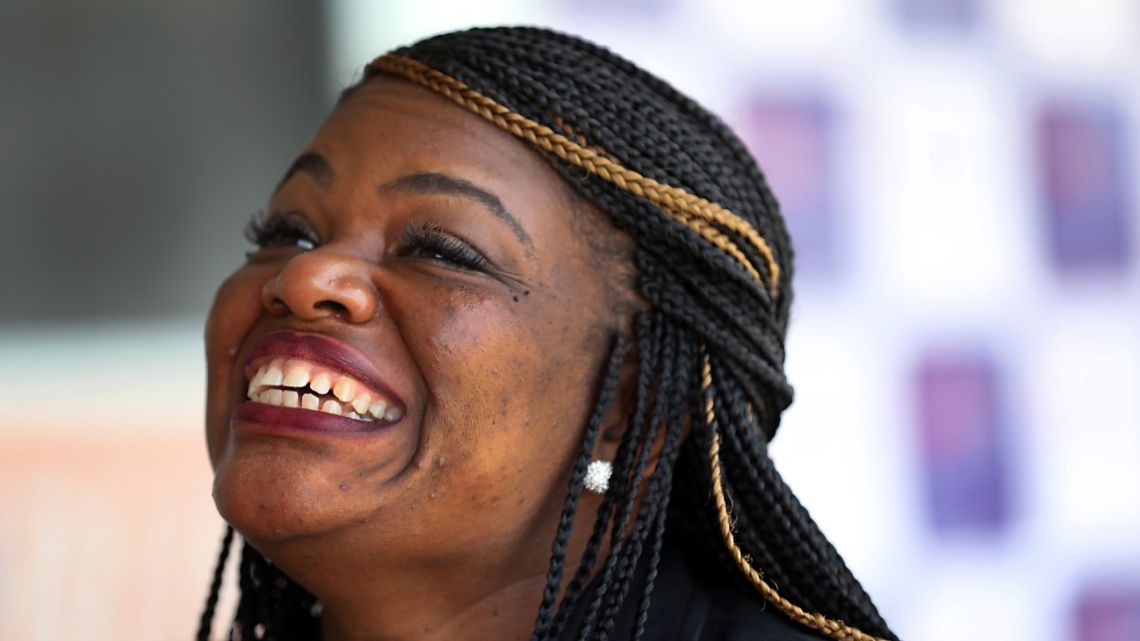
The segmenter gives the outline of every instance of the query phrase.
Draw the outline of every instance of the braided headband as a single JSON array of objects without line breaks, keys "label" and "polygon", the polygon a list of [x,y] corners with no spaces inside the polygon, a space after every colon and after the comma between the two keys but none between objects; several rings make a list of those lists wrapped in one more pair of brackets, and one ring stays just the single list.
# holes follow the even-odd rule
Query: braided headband
[{"label": "braided headband", "polygon": [[692,194],[681,188],[663,184],[623,166],[603,149],[578,143],[557,132],[510,109],[468,87],[465,83],[408,57],[396,54],[386,54],[375,59],[366,68],[366,73],[387,72],[404,78],[444,96],[502,129],[561,159],[657,206],[671,219],[683,224],[737,261],[761,287],[765,286],[761,274],[737,245],[722,229],[735,233],[747,240],[765,260],[770,282],[767,288],[773,299],[778,291],[780,268],[768,243],[748,222],[718,204]]}]

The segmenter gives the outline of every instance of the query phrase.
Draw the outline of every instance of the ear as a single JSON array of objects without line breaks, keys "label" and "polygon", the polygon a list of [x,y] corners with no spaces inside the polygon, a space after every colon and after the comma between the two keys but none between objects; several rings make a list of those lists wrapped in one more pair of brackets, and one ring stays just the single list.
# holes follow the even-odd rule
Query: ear
[{"label": "ear", "polygon": [[[640,365],[636,350],[630,350],[622,365],[614,398],[604,417],[599,436],[595,444],[592,458],[609,461],[615,461],[619,447],[628,430],[634,408]],[[651,446],[650,454],[643,477],[643,482],[647,481],[654,473],[665,438],[665,430],[660,428]]]},{"label": "ear", "polygon": [[[619,447],[628,430],[634,408],[640,365],[636,350],[630,350],[621,366],[617,388],[612,402],[607,410],[600,428],[600,434],[594,445],[592,459],[615,461]],[[666,436],[666,431],[662,425],[658,430],[653,441],[643,478],[643,483],[647,481],[655,471]],[[686,419],[682,426],[682,441],[687,440],[692,429],[691,423]],[[653,395],[651,391],[647,402],[652,410]]]},{"label": "ear", "polygon": [[626,355],[619,372],[617,388],[612,402],[607,410],[600,427],[601,431],[594,447],[594,458],[611,461],[616,458],[617,450],[627,430],[629,421],[633,411],[637,384],[639,365],[636,350],[631,349]]}]

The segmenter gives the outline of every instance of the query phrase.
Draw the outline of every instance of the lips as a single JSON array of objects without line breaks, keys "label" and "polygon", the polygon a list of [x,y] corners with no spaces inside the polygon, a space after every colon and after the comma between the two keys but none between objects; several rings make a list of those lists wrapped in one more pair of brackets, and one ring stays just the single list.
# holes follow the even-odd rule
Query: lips
[{"label": "lips", "polygon": [[371,362],[353,349],[337,341],[319,335],[290,332],[274,332],[259,339],[249,351],[244,372],[247,384],[246,395],[249,400],[235,409],[235,418],[264,425],[326,431],[365,432],[387,427],[399,421],[405,414],[405,405],[384,382]]}]

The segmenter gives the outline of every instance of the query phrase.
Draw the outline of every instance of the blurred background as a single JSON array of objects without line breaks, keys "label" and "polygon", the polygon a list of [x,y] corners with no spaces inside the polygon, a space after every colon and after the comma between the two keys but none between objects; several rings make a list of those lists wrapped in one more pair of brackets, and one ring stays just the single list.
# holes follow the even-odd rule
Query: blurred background
[{"label": "blurred background", "polygon": [[[363,64],[377,53],[437,32],[473,25],[542,23],[607,45],[669,80],[722,116],[753,148],[782,202],[798,248],[797,300],[788,346],[788,371],[798,395],[772,448],[784,475],[863,581],[901,637],[912,640],[1138,641],[1140,635],[1140,2],[1134,0],[733,0],[502,0],[426,2],[263,0],[162,3],[139,0],[2,0],[0,9],[0,486],[0,639],[183,639],[195,630],[223,527],[213,508],[201,425],[204,400],[201,328],[214,288],[243,258],[242,226]],[[219,618],[233,611],[231,574]]]}]

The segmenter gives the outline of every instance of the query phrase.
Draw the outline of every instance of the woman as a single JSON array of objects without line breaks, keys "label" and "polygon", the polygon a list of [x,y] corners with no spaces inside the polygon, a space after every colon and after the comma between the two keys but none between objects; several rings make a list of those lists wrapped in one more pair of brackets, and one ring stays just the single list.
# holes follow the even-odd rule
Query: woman
[{"label": "woman", "polygon": [[[485,29],[438,36],[374,60],[292,165],[248,233],[257,248],[219,290],[207,326],[208,389],[207,432],[219,511],[245,541],[240,566],[240,600],[231,637],[245,639],[894,639],[858,583],[776,473],[766,448],[792,395],[782,370],[793,255],[775,200],[742,143],[717,118],[633,64],[576,38],[538,29]],[[206,640],[233,531],[228,530],[198,636]]]}]

